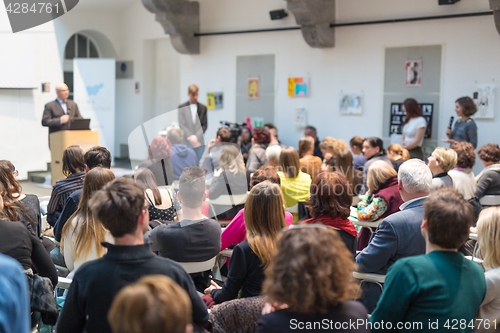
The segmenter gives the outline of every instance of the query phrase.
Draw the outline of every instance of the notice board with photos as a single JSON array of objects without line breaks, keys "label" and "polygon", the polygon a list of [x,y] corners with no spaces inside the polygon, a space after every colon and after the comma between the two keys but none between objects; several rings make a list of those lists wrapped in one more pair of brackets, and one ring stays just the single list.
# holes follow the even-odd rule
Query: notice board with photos
[{"label": "notice board with photos", "polygon": [[[402,124],[406,118],[405,113],[403,109],[403,103],[392,103],[391,106],[390,126],[389,128],[390,130],[389,135],[396,134],[402,134],[403,126]],[[432,128],[432,120],[433,116],[434,104],[430,103],[420,103],[423,115],[427,121],[427,126],[424,137],[425,139],[431,138]]]}]

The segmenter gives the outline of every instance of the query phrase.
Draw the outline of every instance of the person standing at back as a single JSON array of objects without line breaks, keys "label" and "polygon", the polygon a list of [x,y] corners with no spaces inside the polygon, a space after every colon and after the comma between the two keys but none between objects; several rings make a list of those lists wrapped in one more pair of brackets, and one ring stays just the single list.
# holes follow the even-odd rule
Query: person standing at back
[{"label": "person standing at back", "polygon": [[401,143],[404,149],[408,150],[410,154],[410,158],[418,158],[423,160],[423,155],[422,146],[427,126],[427,120],[423,116],[421,107],[415,99],[410,98],[405,100],[403,104],[406,118],[403,122],[403,133]]},{"label": "person standing at back", "polygon": [[189,100],[183,104],[179,105],[178,114],[179,127],[181,128],[184,134],[184,143],[189,143],[196,151],[199,160],[204,150],[203,146],[205,145],[204,136],[203,136],[207,129],[207,110],[206,106],[198,102],[198,95],[199,89],[196,85],[192,84],[188,87],[188,92]]}]

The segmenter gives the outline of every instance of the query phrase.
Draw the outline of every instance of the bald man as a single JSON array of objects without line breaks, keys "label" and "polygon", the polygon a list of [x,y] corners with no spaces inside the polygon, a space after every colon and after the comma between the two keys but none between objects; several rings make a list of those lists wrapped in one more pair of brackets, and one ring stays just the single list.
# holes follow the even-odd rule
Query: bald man
[{"label": "bald man", "polygon": [[49,127],[49,134],[60,131],[69,129],[69,120],[72,118],[83,118],[80,113],[77,104],[70,100],[68,100],[69,92],[68,86],[65,84],[59,84],[56,88],[57,99],[46,104],[45,107],[42,119],[42,125]]}]

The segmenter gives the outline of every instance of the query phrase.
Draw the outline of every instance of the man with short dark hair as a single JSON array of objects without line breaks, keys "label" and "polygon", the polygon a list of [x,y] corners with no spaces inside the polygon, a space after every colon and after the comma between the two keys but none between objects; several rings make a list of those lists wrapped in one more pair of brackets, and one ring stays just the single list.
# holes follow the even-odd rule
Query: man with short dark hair
[{"label": "man with short dark hair", "polygon": [[197,156],[193,148],[190,148],[183,143],[183,132],[180,128],[176,127],[171,128],[167,129],[167,138],[172,146],[172,154],[170,158],[170,162],[172,165],[175,180],[178,180],[184,168],[198,165],[198,161]]},{"label": "man with short dark hair", "polygon": [[216,138],[211,140],[205,150],[198,165],[208,173],[212,173],[219,168],[219,163],[222,152],[227,144],[231,144],[232,138],[231,133],[228,129],[224,128],[219,128],[216,135]]},{"label": "man with short dark hair", "polygon": [[444,331],[453,328],[460,332],[470,332],[473,328],[478,310],[486,293],[486,285],[483,271],[480,265],[471,260],[465,259],[458,249],[468,238],[473,219],[472,206],[455,190],[447,188],[435,191],[424,202],[424,217],[421,226],[421,231],[426,243],[426,254],[402,259],[395,263],[388,272],[383,293],[377,306],[370,319],[373,324],[384,322],[387,326],[390,322],[395,331],[397,323],[411,323],[415,332],[415,325],[422,324],[420,331]]},{"label": "man with short dark hair", "polygon": [[190,277],[180,265],[168,259],[153,255],[149,244],[144,244],[143,234],[148,230],[149,222],[148,204],[145,199],[143,189],[136,185],[132,179],[120,178],[111,182],[95,194],[90,201],[90,207],[94,215],[112,235],[114,239],[114,244],[103,243],[108,250],[106,254],[100,259],[86,263],[77,270],[67,295],[65,303],[58,322],[57,331],[61,333],[98,332],[112,332],[107,320],[107,315],[114,298],[123,287],[138,280],[143,276],[157,274],[169,276],[188,293],[192,304],[193,323],[199,328],[208,322],[208,314],[205,304],[198,295]]},{"label": "man with short dark hair", "polygon": [[[157,251],[160,256],[172,259],[178,262],[201,262],[209,260],[216,256],[220,252],[221,234],[220,224],[216,221],[205,217],[202,213],[202,207],[203,203],[206,199],[205,186],[205,171],[198,167],[189,167],[184,170],[179,180],[179,187],[178,198],[182,204],[182,210],[183,220],[175,224],[161,225],[152,230],[145,238],[152,241],[152,247],[153,251]],[[198,291],[202,292],[210,285],[209,272],[197,273],[191,275]]]},{"label": "man with short dark hair", "polygon": [[311,126],[307,126],[305,129],[304,134],[304,136],[309,136],[313,138],[314,140],[314,150],[313,155],[319,157],[323,160],[323,156],[319,145],[321,140],[318,139],[317,135],[317,131],[315,127]]}]

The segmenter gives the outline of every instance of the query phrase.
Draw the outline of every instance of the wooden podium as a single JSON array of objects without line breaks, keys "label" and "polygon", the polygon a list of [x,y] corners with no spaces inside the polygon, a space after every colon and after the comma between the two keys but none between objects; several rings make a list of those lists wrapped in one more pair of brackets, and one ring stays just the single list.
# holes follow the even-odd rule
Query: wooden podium
[{"label": "wooden podium", "polygon": [[98,146],[98,140],[99,136],[97,131],[85,130],[69,130],[65,131],[61,131],[50,134],[51,163],[52,185],[58,180],[66,178],[63,174],[62,169],[62,163],[64,150],[68,147],[74,145],[80,146],[83,150],[85,152],[92,147]]}]

